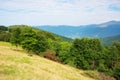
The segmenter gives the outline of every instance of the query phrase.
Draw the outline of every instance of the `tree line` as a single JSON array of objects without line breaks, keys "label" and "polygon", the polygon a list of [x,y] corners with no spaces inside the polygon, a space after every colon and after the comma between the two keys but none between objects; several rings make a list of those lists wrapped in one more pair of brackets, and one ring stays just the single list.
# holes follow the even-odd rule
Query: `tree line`
[{"label": "tree line", "polygon": [[6,41],[10,42],[17,47],[18,46],[20,46],[28,52],[29,55],[32,51],[35,54],[42,56],[61,63],[70,65],[80,69],[89,70],[97,70],[104,73],[114,77],[119,80],[120,78],[120,42],[116,42],[110,46],[105,46],[107,47],[102,46],[102,45],[99,39],[95,38],[78,38],[73,40],[72,42],[62,41],[60,37],[54,35],[54,34],[44,31],[33,28],[29,26],[23,25],[16,25],[7,27],[4,26],[0,27],[0,41]]}]

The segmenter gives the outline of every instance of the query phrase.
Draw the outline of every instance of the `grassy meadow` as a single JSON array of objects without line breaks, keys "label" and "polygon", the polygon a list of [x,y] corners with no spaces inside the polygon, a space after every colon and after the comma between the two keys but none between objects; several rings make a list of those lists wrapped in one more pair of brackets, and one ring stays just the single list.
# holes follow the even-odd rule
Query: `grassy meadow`
[{"label": "grassy meadow", "polygon": [[13,46],[9,43],[4,42],[0,42],[0,80],[95,80],[86,75],[86,71],[76,69],[67,65],[65,65],[55,62],[52,61],[38,56],[37,55],[29,56],[28,55],[25,51],[20,48],[19,48],[16,50],[14,46]]}]

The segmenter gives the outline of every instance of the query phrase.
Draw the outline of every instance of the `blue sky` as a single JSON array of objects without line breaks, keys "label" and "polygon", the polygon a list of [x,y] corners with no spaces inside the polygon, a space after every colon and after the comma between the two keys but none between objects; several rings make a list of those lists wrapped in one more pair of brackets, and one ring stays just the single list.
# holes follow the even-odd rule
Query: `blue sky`
[{"label": "blue sky", "polygon": [[114,20],[120,21],[120,0],[0,0],[0,25],[13,25],[18,24],[35,25],[80,25],[95,24],[109,21]]}]

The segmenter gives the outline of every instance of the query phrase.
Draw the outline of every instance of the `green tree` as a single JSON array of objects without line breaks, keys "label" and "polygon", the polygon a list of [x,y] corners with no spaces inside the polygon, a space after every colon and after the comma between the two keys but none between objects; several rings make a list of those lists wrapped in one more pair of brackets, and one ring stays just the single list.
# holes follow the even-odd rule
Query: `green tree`
[{"label": "green tree", "polygon": [[0,33],[0,41],[10,42],[11,34],[12,33],[6,32],[2,33]]},{"label": "green tree", "polygon": [[119,72],[120,68],[120,43],[119,42],[115,42],[112,46],[108,46],[104,48],[102,55],[100,55],[100,63],[98,67],[98,70],[102,72],[104,72],[110,75],[111,76],[112,76],[118,79],[119,80],[120,79],[119,74],[120,76],[120,70]]},{"label": "green tree", "polygon": [[36,44],[37,40],[35,38],[36,33],[35,35],[35,33],[31,28],[27,27],[23,30],[22,31],[20,37],[21,35],[21,42],[22,48],[27,50],[28,54],[32,49],[33,51],[33,46]]},{"label": "green tree", "polygon": [[59,50],[58,56],[61,62],[66,63],[68,62],[66,61],[68,57],[68,52],[70,51],[71,43],[67,42],[59,42],[60,44],[60,48],[59,46],[60,52]]},{"label": "green tree", "polygon": [[14,28],[12,31],[11,39],[10,42],[17,47],[18,47],[18,46],[20,43],[21,42],[20,37],[21,32],[20,28]]},{"label": "green tree", "polygon": [[44,35],[36,35],[36,41],[37,39],[36,44],[33,48],[34,48],[33,51],[37,54],[41,53],[39,52],[44,52],[45,51],[49,48],[48,45],[47,39],[46,39]]},{"label": "green tree", "polygon": [[0,25],[0,32],[3,31],[7,31],[8,29],[6,26]]},{"label": "green tree", "polygon": [[35,30],[34,30],[31,28],[27,28],[23,30],[21,35],[22,41],[21,43],[22,47],[28,51],[28,53],[31,51],[37,53],[35,54],[39,54],[41,52],[45,51],[47,49],[47,45],[48,45],[47,41],[44,36],[45,35],[40,34],[42,35],[38,35]]},{"label": "green tree", "polygon": [[61,48],[60,41],[52,40],[53,39],[48,39],[48,45],[49,49],[55,51],[56,56],[58,56],[60,52]]},{"label": "green tree", "polygon": [[76,67],[84,69],[94,69],[98,66],[99,58],[100,53],[101,55],[102,50],[102,46],[99,40],[100,39],[91,39],[87,38],[83,38],[81,39],[76,39],[74,40],[69,53],[70,63],[74,64]]}]

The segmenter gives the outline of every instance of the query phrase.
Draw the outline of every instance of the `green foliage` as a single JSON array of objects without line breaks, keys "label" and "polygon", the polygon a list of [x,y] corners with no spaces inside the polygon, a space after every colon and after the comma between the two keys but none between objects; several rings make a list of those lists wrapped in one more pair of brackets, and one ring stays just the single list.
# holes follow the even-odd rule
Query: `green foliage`
[{"label": "green foliage", "polygon": [[118,79],[116,80],[120,80],[120,63],[119,66],[115,67],[114,70],[114,75],[112,75],[116,78]]},{"label": "green foliage", "polygon": [[115,77],[119,80],[120,78],[119,76],[120,72],[119,73],[120,67],[120,44],[118,41],[116,44],[115,42],[112,46],[106,47],[104,49],[101,56],[100,57],[100,62],[98,68],[99,71],[103,72]]},{"label": "green foliage", "polygon": [[23,48],[27,50],[28,52],[31,51],[35,52],[37,54],[41,53],[39,52],[43,52],[47,49],[48,45],[47,47],[47,42],[44,36],[45,35],[40,35],[36,34],[36,33],[33,29],[29,28],[25,29],[24,29],[21,34],[22,42],[21,43]]},{"label": "green foliage", "polygon": [[119,42],[115,43],[111,46],[105,48],[104,49],[101,45],[100,41],[97,39],[81,38],[83,39],[75,39],[71,47],[69,54],[68,61],[69,59],[68,63],[71,63],[71,61],[73,65],[74,64],[77,68],[86,69],[84,70],[89,69],[95,69],[97,70],[105,73],[115,77],[118,79],[119,79],[119,75],[120,73],[118,72],[120,68],[119,65],[120,67],[120,44]]},{"label": "green foliage", "polygon": [[73,40],[73,39],[65,37],[60,35],[54,34],[55,36],[60,38],[62,41],[67,42],[72,42]]},{"label": "green foliage", "polygon": [[120,35],[116,35],[116,36],[107,37],[103,38],[100,39],[103,45],[106,46],[110,46],[115,42],[120,42]]},{"label": "green foliage", "polygon": [[8,32],[8,27],[2,26],[0,26],[0,41],[2,41],[9,42],[11,37],[11,33]]},{"label": "green foliage", "polygon": [[58,56],[61,62],[66,63],[67,63],[68,54],[70,50],[71,44],[68,42],[61,42],[60,45],[60,50]]},{"label": "green foliage", "polygon": [[82,39],[75,39],[71,47],[69,54],[70,57],[72,62],[73,62],[76,67],[84,69],[96,69],[94,68],[98,66],[98,63],[97,65],[99,58],[98,60],[99,56],[100,52],[101,54],[102,47],[100,41],[98,39],[94,39],[84,38]]},{"label": "green foliage", "polygon": [[28,52],[29,53],[31,51],[37,54],[41,53],[39,52],[44,52],[47,48],[48,50],[48,44],[47,40],[50,39],[55,40],[56,38],[50,33],[40,30],[36,29],[26,25],[14,25],[9,27],[9,31],[12,32],[11,43],[17,46],[20,45],[24,48],[22,49],[26,49]]},{"label": "green foliage", "polygon": [[7,32],[5,31],[1,33],[3,34],[0,34],[0,41],[9,41],[14,45],[16,45],[16,48],[19,44],[21,46],[29,52],[30,51],[35,52],[33,53],[39,54],[41,52],[45,51],[48,47],[47,39],[52,38],[50,39],[55,39],[55,37],[51,34],[50,34],[47,32],[39,30],[36,29],[26,25],[12,25],[14,26],[9,26],[9,28]]},{"label": "green foliage", "polygon": [[12,32],[11,39],[11,43],[14,45],[16,45],[16,47],[20,44],[21,40],[20,39],[20,35],[21,33],[20,28],[14,28]]},{"label": "green foliage", "polygon": [[3,31],[7,31],[8,29],[6,26],[0,25],[0,32]]},{"label": "green foliage", "polygon": [[55,51],[55,54],[58,56],[61,49],[61,46],[59,41],[53,41],[52,39],[48,39],[48,43],[49,49]]},{"label": "green foliage", "polygon": [[66,56],[67,56],[66,60],[65,60],[67,64],[69,64],[73,66],[76,66],[77,68],[86,69],[84,70],[89,70],[94,69],[105,73],[115,77],[119,80],[120,70],[119,72],[120,68],[120,43],[118,42],[115,43],[111,46],[110,46],[103,48],[99,40],[97,39],[83,38],[81,39],[75,39],[73,42],[69,52]]},{"label": "green foliage", "polygon": [[58,56],[59,60],[63,63],[67,63],[67,57],[69,56],[67,56],[70,49],[71,44],[68,42],[62,42],[58,40],[54,40],[54,42],[52,39],[48,39],[48,41],[49,49],[55,51],[55,55]]},{"label": "green foliage", "polygon": [[[39,35],[36,35],[37,45],[35,47],[34,52],[38,53],[41,52],[43,52],[47,50],[49,46],[48,45],[47,39],[46,39],[45,35],[41,35],[43,34]],[[36,51],[37,51],[38,52],[36,52]]]},{"label": "green foliage", "polygon": [[11,37],[11,34],[8,32],[3,32],[5,33],[0,33],[0,41],[2,41],[9,42]]},{"label": "green foliage", "polygon": [[[29,54],[31,53],[39,55],[41,55],[42,52],[44,56],[44,57],[59,62],[59,61],[65,64],[70,64],[68,65],[74,66],[81,69],[90,70],[97,70],[105,73],[115,77],[119,80],[120,79],[119,75],[120,77],[120,42],[117,42],[113,43],[113,45],[105,47],[102,47],[100,40],[95,38],[89,38],[75,39],[72,43],[72,40],[62,37],[54,34],[49,32],[47,32],[33,28],[29,26],[23,25],[14,25],[9,27],[9,31],[8,29],[4,29],[4,27],[0,28],[2,31],[0,34],[0,40],[3,41],[7,41],[11,40],[11,43],[17,46],[19,45],[22,46],[23,49],[27,50]],[[66,42],[64,42],[68,40],[70,41]]]}]

